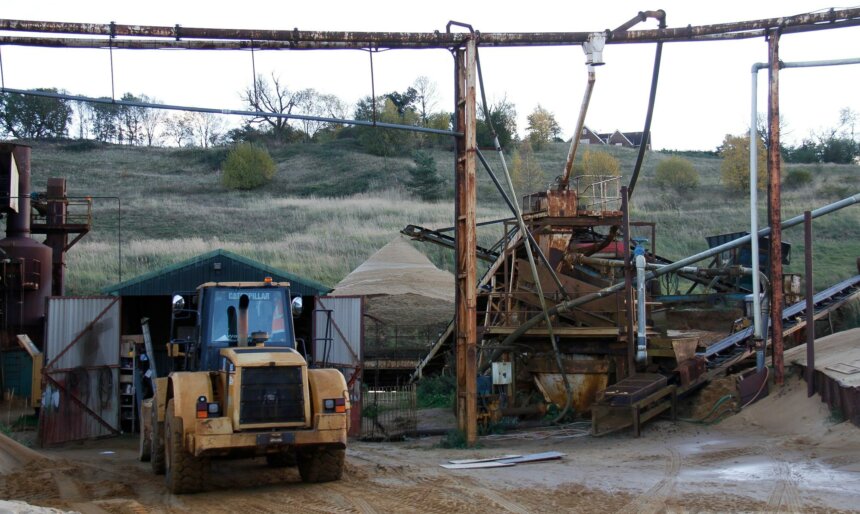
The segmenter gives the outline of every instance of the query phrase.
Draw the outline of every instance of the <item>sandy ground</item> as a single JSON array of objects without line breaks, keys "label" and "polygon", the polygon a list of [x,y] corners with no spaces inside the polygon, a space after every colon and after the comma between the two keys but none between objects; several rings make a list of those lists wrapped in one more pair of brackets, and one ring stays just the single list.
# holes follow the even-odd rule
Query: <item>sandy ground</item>
[{"label": "sandy ground", "polygon": [[[89,513],[112,512],[350,512],[359,513],[392,512],[542,512],[855,511],[860,503],[860,429],[847,423],[831,424],[826,407],[804,393],[805,386],[794,378],[788,387],[718,426],[706,426],[660,421],[648,425],[639,440],[623,433],[600,438],[538,439],[526,433],[509,440],[482,440],[480,449],[439,449],[437,437],[394,443],[352,443],[348,449],[346,474],[341,482],[309,485],[302,484],[295,469],[270,470],[261,459],[215,462],[208,493],[174,496],[165,491],[162,477],[150,474],[148,464],[136,462],[136,438],[126,437],[94,441],[41,451],[49,460],[5,440],[0,445],[7,455],[1,461],[0,498],[38,506]],[[557,450],[567,454],[562,460],[494,469],[449,471],[438,466],[447,460]]]}]

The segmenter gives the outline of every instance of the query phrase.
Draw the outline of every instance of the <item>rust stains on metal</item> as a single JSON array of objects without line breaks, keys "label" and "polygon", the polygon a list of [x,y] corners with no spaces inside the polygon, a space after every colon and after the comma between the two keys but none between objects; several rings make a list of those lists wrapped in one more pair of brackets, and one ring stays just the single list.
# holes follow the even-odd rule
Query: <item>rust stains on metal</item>
[{"label": "rust stains on metal", "polygon": [[779,105],[779,42],[780,32],[776,30],[771,33],[768,43],[769,53],[768,139],[767,167],[768,171],[768,201],[769,223],[771,229],[770,242],[770,279],[772,284],[771,319],[773,358],[776,384],[782,385],[784,377],[783,342],[783,326],[782,313],[784,306],[783,288],[779,286],[783,283],[781,208],[781,191]]},{"label": "rust stains on metal", "polygon": [[[427,32],[366,32],[236,29],[110,24],[77,23],[0,19],[0,31],[15,31],[48,34],[67,34],[110,37],[115,48],[142,48],[193,47],[194,40],[208,40],[199,49],[239,48],[250,47],[251,40],[255,49],[311,49],[370,48],[460,48],[472,36],[467,33]],[[783,33],[811,31],[860,25],[860,8],[853,8],[809,13],[794,16],[708,25],[633,31],[621,30],[607,31],[607,44],[701,41],[763,37],[768,31],[779,28]],[[579,45],[587,41],[591,32],[560,32],[482,33],[475,31],[480,46],[498,47]],[[76,47],[93,47],[106,44],[105,40],[79,39],[65,39],[58,42],[55,46]],[[29,44],[45,46],[46,41],[24,37],[4,44]],[[156,39],[154,41],[138,41],[123,39],[128,37]],[[660,11],[644,14],[650,16]],[[624,29],[630,22],[618,28]],[[642,13],[633,20],[641,19]]]}]

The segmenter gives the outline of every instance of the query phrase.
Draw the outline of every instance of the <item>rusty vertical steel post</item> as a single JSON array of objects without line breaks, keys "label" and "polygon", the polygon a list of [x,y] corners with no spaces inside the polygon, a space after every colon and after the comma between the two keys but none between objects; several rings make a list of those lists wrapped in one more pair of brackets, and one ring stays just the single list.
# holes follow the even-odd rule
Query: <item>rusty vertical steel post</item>
[{"label": "rusty vertical steel post", "polygon": [[[68,243],[68,233],[63,231],[49,231],[44,243],[51,248],[53,253],[52,266],[52,296],[65,296],[65,254]],[[66,178],[49,178],[47,186],[47,225],[52,228],[63,225],[67,222],[66,183]]]},{"label": "rusty vertical steel post", "polygon": [[630,247],[631,245],[630,230],[629,207],[629,195],[627,186],[621,186],[622,211],[623,217],[622,221],[623,229],[624,261],[624,293],[625,315],[627,346],[627,357],[626,361],[627,371],[627,376],[632,376],[635,372],[635,362],[636,346],[634,332],[634,324],[632,274],[632,263]]},{"label": "rusty vertical steel post", "polygon": [[[770,240],[770,278],[772,295],[771,308],[771,332],[775,383],[782,386],[784,379],[783,340],[783,330],[782,313],[784,304],[783,289],[783,280],[781,222],[781,187],[779,113],[779,71],[780,67],[778,46],[780,34],[778,30],[770,31],[768,42],[769,54],[768,137],[768,152],[767,156],[769,223],[771,229]],[[750,144],[758,143],[751,140]]]},{"label": "rusty vertical steel post", "polygon": [[457,413],[458,427],[465,436],[467,445],[473,446],[477,439],[477,381],[476,258],[476,52],[475,40],[470,38],[463,48],[456,49],[456,110],[457,130],[463,134],[457,141],[455,168],[455,180],[456,200],[455,208],[456,270],[456,352],[457,374]]},{"label": "rusty vertical steel post", "polygon": [[806,324],[807,346],[806,351],[807,361],[806,376],[808,397],[813,396],[815,391],[814,382],[815,372],[814,349],[815,336],[813,271],[812,240],[812,216],[811,211],[804,211],[805,272],[806,316]]}]

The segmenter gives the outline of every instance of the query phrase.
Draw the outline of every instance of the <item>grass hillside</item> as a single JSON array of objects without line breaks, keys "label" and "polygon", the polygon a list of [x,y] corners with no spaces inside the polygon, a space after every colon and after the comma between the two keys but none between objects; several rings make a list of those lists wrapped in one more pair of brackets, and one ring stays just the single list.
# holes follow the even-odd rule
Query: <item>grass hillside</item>
[{"label": "grass hillside", "polygon": [[[181,149],[99,146],[77,143],[33,143],[32,164],[35,190],[44,190],[48,176],[66,176],[71,196],[120,197],[122,204],[122,280],[221,247],[332,286],[410,223],[433,227],[453,226],[453,156],[448,150],[430,150],[442,175],[448,180],[446,200],[429,203],[411,198],[404,190],[411,158],[377,157],[361,152],[353,140],[339,140],[324,144],[290,145],[270,150],[278,166],[273,183],[253,192],[235,192],[222,187],[218,168],[226,153],[226,149]],[[655,166],[666,154],[648,153],[633,201],[633,218],[657,223],[656,252],[669,258],[679,258],[706,249],[705,235],[745,230],[748,225],[747,196],[727,193],[719,182],[720,159],[690,157],[703,181],[697,192],[679,198],[652,186]],[[90,294],[119,280],[117,199],[95,199],[95,229],[70,251],[68,261],[69,294]],[[816,284],[819,289],[856,273],[855,260],[860,253],[860,205],[820,219],[814,223]],[[860,191],[860,166],[803,165],[813,173],[812,187],[783,191],[784,219]],[[479,168],[478,221],[509,216],[508,212],[483,170]],[[549,183],[562,169],[568,146],[560,143],[549,145],[535,154]],[[802,271],[802,228],[786,231],[785,240],[793,243],[794,262],[787,271]],[[452,268],[452,252],[430,245],[419,246],[436,264]],[[606,148],[620,160],[627,184],[636,154],[630,149]],[[481,244],[491,244],[499,235],[497,228],[481,229]],[[486,155],[497,172],[502,168],[497,156]]]}]

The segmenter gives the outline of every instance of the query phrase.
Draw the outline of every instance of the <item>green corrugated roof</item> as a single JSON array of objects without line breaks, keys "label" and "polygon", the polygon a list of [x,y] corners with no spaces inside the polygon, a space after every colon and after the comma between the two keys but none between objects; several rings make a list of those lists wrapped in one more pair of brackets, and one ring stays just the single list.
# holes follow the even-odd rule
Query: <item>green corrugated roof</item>
[{"label": "green corrugated roof", "polygon": [[292,293],[305,296],[320,295],[329,292],[331,288],[315,281],[304,278],[222,249],[218,249],[158,270],[146,273],[124,282],[103,288],[102,293],[121,296],[151,296],[170,295],[178,291],[191,291],[201,284],[207,282],[250,281],[261,281],[266,277],[271,277],[275,281],[290,281]]}]

